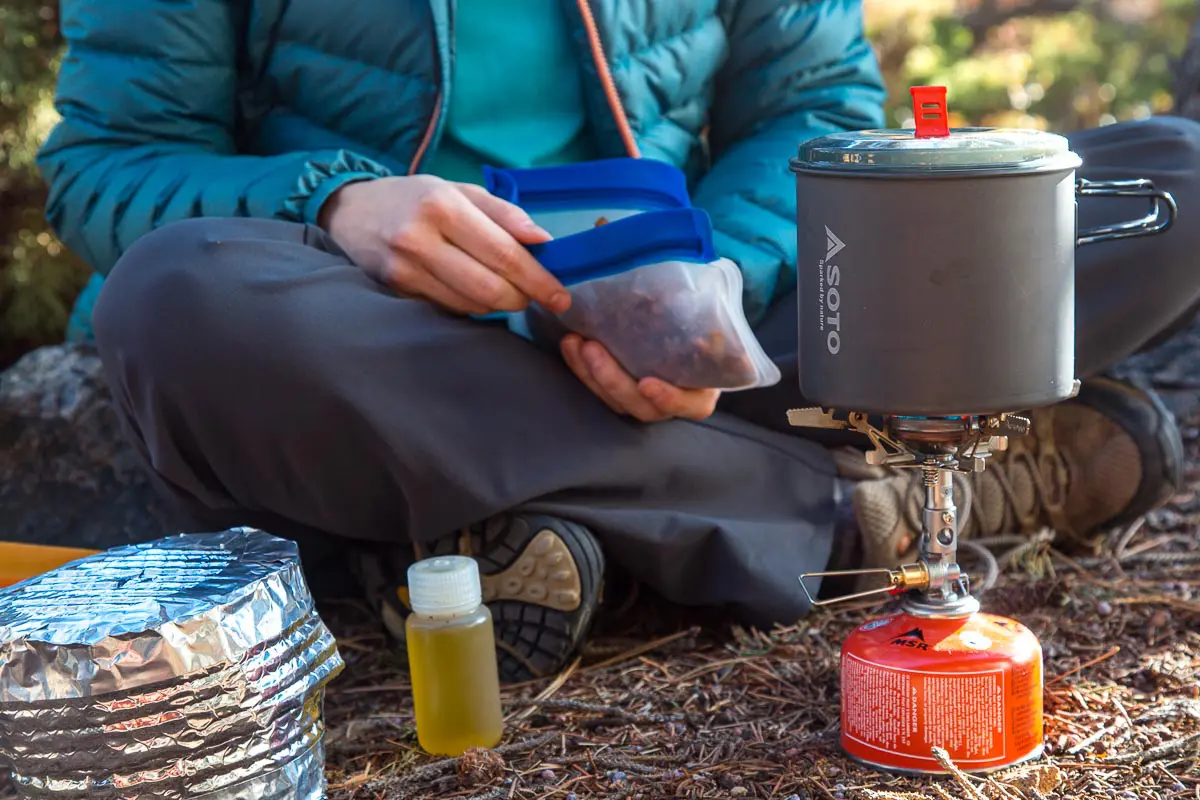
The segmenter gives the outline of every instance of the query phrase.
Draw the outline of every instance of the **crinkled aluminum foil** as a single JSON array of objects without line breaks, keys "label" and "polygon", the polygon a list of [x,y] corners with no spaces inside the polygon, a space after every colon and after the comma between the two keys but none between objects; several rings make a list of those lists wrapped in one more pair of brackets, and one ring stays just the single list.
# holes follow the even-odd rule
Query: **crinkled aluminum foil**
[{"label": "crinkled aluminum foil", "polygon": [[317,798],[324,796],[322,710],[325,685],[344,668],[333,638],[315,612],[294,544],[244,527],[218,534],[184,535],[118,549],[78,561],[0,593],[0,756],[13,763],[15,784],[26,797],[221,800],[280,797]]}]

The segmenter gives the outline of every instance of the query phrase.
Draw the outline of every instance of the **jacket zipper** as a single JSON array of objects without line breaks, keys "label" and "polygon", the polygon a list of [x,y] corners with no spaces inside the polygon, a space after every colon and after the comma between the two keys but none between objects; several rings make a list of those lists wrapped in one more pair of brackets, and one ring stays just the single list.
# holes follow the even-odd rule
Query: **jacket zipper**
[{"label": "jacket zipper", "polygon": [[628,119],[619,97],[603,48],[596,23],[589,4],[589,0],[576,0],[590,41],[591,53],[609,106],[623,141],[626,150],[630,157],[637,158],[641,156]]},{"label": "jacket zipper", "polygon": [[[444,66],[441,62],[441,55],[435,44],[435,65],[437,70],[439,85],[434,104],[427,127],[420,143],[409,165],[408,175],[415,174],[421,163],[435,135],[443,109],[445,95],[448,88],[445,84],[443,73]],[[453,0],[448,3],[450,45],[448,49],[453,51],[454,23],[454,15]],[[431,0],[430,5],[431,12],[437,17],[433,7],[437,0]]]},{"label": "jacket zipper", "polygon": [[434,108],[422,140],[409,166],[408,175],[415,174],[432,140],[442,109],[443,92],[440,88],[435,98]]}]

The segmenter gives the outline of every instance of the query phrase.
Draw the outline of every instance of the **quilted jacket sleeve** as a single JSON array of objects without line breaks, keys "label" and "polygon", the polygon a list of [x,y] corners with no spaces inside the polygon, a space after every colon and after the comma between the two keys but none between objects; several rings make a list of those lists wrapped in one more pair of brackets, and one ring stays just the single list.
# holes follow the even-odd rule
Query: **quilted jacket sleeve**
[{"label": "quilted jacket sleeve", "polygon": [[796,213],[795,182],[787,164],[800,142],[825,133],[882,126],[884,120],[883,103],[886,93],[874,53],[864,35],[861,0],[729,0],[722,5],[729,39],[729,57],[718,77],[709,137],[715,163],[694,192],[694,202],[711,214],[716,232],[718,252],[739,264],[745,277],[745,310],[752,324],[759,322],[772,302],[795,285]]},{"label": "quilted jacket sleeve", "polygon": [[56,105],[62,118],[39,153],[38,164],[50,186],[46,217],[67,245],[101,273],[106,275],[124,250],[144,233],[170,222],[195,216],[256,216],[313,222],[323,200],[345,182],[386,175],[385,167],[347,151],[300,152],[270,157],[235,155],[234,130],[238,22],[235,9],[242,4],[225,0],[61,0],[62,29],[68,46],[60,72]]}]

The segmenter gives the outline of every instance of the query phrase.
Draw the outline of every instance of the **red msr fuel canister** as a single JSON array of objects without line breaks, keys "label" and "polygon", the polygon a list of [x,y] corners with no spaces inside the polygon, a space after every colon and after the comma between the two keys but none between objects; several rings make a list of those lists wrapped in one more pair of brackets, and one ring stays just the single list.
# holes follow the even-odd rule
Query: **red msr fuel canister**
[{"label": "red msr fuel canister", "polygon": [[842,747],[852,758],[889,771],[935,773],[945,772],[931,753],[934,746],[943,748],[958,767],[972,773],[1005,767],[1038,757],[1043,747],[1043,671],[1041,647],[1033,632],[1014,620],[983,613],[960,617],[927,617],[900,613],[860,625],[844,642],[841,659]]}]

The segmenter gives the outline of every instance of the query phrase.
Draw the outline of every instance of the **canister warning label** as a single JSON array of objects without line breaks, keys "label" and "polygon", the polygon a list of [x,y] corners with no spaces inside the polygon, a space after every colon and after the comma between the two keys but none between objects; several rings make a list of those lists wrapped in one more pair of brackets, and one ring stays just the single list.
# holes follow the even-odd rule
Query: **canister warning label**
[{"label": "canister warning label", "polygon": [[909,675],[895,670],[879,668],[855,658],[850,658],[843,667],[842,688],[844,709],[842,725],[845,732],[859,741],[890,752],[906,752],[911,745],[918,721],[914,713],[916,706],[913,683]]},{"label": "canister warning label", "polygon": [[[1038,745],[1038,737],[1034,734],[1041,729],[1040,713],[1035,720],[1034,709],[1030,704],[1017,702],[1011,706],[1011,727],[1014,747],[1016,751],[1022,753],[1031,750]],[[1032,664],[1018,664],[1013,667],[1010,678],[1012,682],[1012,694],[1014,698],[1028,697],[1035,693],[1040,696],[1042,689],[1040,685],[1035,686],[1035,678]],[[1037,679],[1040,684],[1040,672]]]},{"label": "canister warning label", "polygon": [[851,740],[884,753],[936,762],[929,752],[933,746],[943,747],[956,762],[974,764],[1006,759],[1004,669],[979,672],[943,673],[903,670],[870,662],[848,654],[842,664],[843,734]]},{"label": "canister warning label", "polygon": [[924,676],[923,709],[925,719],[924,732],[925,745],[942,747],[951,753],[961,753],[965,761],[1004,757],[1003,716],[1003,671],[976,675]]}]

